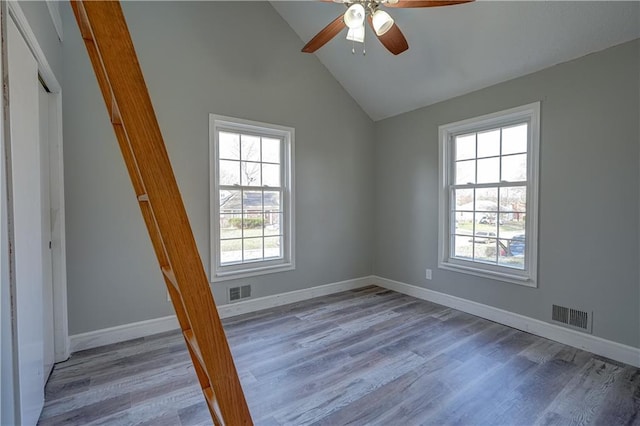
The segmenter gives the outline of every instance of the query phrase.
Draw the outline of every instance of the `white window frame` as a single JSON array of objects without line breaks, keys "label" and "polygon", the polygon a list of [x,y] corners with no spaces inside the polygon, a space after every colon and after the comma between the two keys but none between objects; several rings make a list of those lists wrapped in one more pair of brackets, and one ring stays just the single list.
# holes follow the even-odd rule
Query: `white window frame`
[{"label": "white window frame", "polygon": [[[439,178],[439,230],[438,234],[439,252],[438,264],[439,268],[531,287],[537,287],[538,229],[538,192],[540,121],[540,101],[530,104],[482,116],[439,126],[439,157],[440,161]],[[527,218],[525,226],[526,240],[524,257],[525,265],[524,270],[452,257],[451,246],[452,208],[453,204],[451,187],[454,174],[453,139],[458,135],[483,131],[524,122],[529,122],[529,133],[527,151]]]},{"label": "white window frame", "polygon": [[[210,225],[211,282],[215,282],[286,271],[295,269],[295,238],[294,163],[294,146],[295,128],[224,116],[211,113],[209,117],[210,143]],[[220,237],[220,218],[218,174],[219,161],[218,136],[220,130],[256,135],[283,138],[282,157],[282,185],[283,193],[281,201],[283,214],[283,220],[281,224],[283,231],[283,257],[279,259],[259,260],[229,265],[221,265],[219,245]]]}]

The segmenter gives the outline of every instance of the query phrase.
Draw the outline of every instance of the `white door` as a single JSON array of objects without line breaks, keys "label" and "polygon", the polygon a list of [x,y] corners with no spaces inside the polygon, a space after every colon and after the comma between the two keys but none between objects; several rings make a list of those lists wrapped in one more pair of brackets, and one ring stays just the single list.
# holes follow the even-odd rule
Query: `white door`
[{"label": "white door", "polygon": [[13,242],[15,265],[15,312],[17,360],[19,391],[18,395],[19,421],[20,425],[36,425],[44,402],[43,377],[43,328],[42,221],[39,134],[38,116],[39,104],[37,63],[12,20],[8,19],[9,108],[11,135],[11,198],[13,205]]},{"label": "white door", "polygon": [[44,366],[43,373],[43,386],[45,385],[54,364],[54,321],[53,302],[52,247],[51,192],[51,181],[50,164],[49,95],[42,85],[38,83],[39,93],[39,110],[40,132],[39,136],[40,146],[41,198],[42,245],[43,299],[43,362]]}]

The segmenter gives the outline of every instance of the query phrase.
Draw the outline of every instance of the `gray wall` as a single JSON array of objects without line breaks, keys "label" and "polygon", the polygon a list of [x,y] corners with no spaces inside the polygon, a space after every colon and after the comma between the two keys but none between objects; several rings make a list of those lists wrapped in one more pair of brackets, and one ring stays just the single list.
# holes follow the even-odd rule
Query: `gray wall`
[{"label": "gray wall", "polygon": [[[640,347],[639,240],[639,109],[640,41],[631,42],[492,87],[376,123],[375,165],[376,181],[376,244],[374,270],[377,275],[475,301],[549,322],[552,303],[593,310],[593,335],[636,347]],[[438,126],[444,124],[525,104],[541,100],[539,260],[539,287],[531,288],[437,269],[438,236]],[[433,268],[433,281],[424,280],[425,268]]]},{"label": "gray wall", "polygon": [[59,83],[61,84],[62,72],[62,44],[59,39],[45,1],[21,1],[20,6],[39,43]]},{"label": "gray wall", "polygon": [[[296,127],[297,270],[242,280],[254,285],[254,298],[367,275],[373,272],[380,276],[432,289],[547,321],[552,302],[594,311],[594,335],[640,347],[639,239],[640,213],[638,102],[640,42],[636,41],[410,113],[373,124],[313,55],[298,54],[303,43],[268,4],[258,2],[147,3],[127,2],[123,5],[205,266],[209,271],[208,113],[215,113]],[[64,121],[70,335],[89,331],[172,314],[143,223],[85,51],[68,5],[64,5]],[[539,287],[534,289],[437,269],[438,125],[542,100],[540,199]],[[217,303],[226,303],[226,288],[239,282],[212,284]],[[433,281],[424,280],[424,268],[433,268]]]},{"label": "gray wall", "polygon": [[[253,285],[254,298],[369,275],[372,267],[373,189],[373,123],[313,55],[299,54],[303,43],[268,3],[178,2],[124,2],[123,7],[206,270],[209,271],[209,210],[208,113],[214,113],[295,127],[297,270],[242,280]],[[65,185],[66,194],[69,331],[73,334],[169,315],[173,312],[114,136],[86,52],[68,4],[63,6],[64,99]],[[226,287],[239,282],[212,284],[217,303],[226,303]]]}]

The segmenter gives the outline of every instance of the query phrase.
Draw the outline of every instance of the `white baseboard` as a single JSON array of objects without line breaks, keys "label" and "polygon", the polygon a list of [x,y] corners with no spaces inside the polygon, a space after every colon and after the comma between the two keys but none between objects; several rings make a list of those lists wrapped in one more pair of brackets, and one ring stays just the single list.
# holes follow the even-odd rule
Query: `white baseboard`
[{"label": "white baseboard", "polygon": [[[317,297],[368,286],[374,283],[372,276],[358,278],[269,296],[218,306],[218,311],[221,318],[225,318],[310,299]],[[117,326],[74,335],[70,336],[70,349],[71,353],[159,333],[179,329],[179,324],[174,314],[170,316]]]},{"label": "white baseboard", "polygon": [[258,298],[218,306],[218,311],[221,318],[226,318],[288,304],[310,299],[317,297],[350,290],[364,287],[373,284],[373,277],[368,276],[349,280],[317,286],[309,288]]},{"label": "white baseboard", "polygon": [[138,338],[150,335],[178,329],[179,325],[175,315],[148,320],[107,328],[74,335],[70,336],[70,353]]},{"label": "white baseboard", "polygon": [[[310,299],[321,296],[359,288],[371,285],[376,285],[414,297],[443,305],[568,345],[635,366],[640,368],[640,349],[562,327],[539,320],[476,302],[439,292],[376,276],[368,276],[304,289],[218,306],[218,311],[221,318],[226,318]],[[176,317],[171,316],[138,322],[69,336],[71,353],[79,351],[178,329],[179,327]]]},{"label": "white baseboard", "polygon": [[569,329],[529,317],[458,297],[412,285],[376,276],[372,276],[372,283],[384,288],[449,307],[499,323],[574,347],[640,368],[640,349]]}]

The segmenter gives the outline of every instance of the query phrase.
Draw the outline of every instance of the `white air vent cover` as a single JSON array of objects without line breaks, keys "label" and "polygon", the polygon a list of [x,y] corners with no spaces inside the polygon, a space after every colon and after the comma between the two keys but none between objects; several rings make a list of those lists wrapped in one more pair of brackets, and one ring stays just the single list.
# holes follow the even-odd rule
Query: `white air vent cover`
[{"label": "white air vent cover", "polygon": [[586,311],[579,310],[557,305],[553,304],[552,307],[552,321],[568,326],[572,328],[590,333],[592,332],[592,316]]},{"label": "white air vent cover", "polygon": [[234,301],[250,297],[251,295],[251,286],[249,285],[243,285],[245,286],[233,287],[229,288],[229,301]]}]

